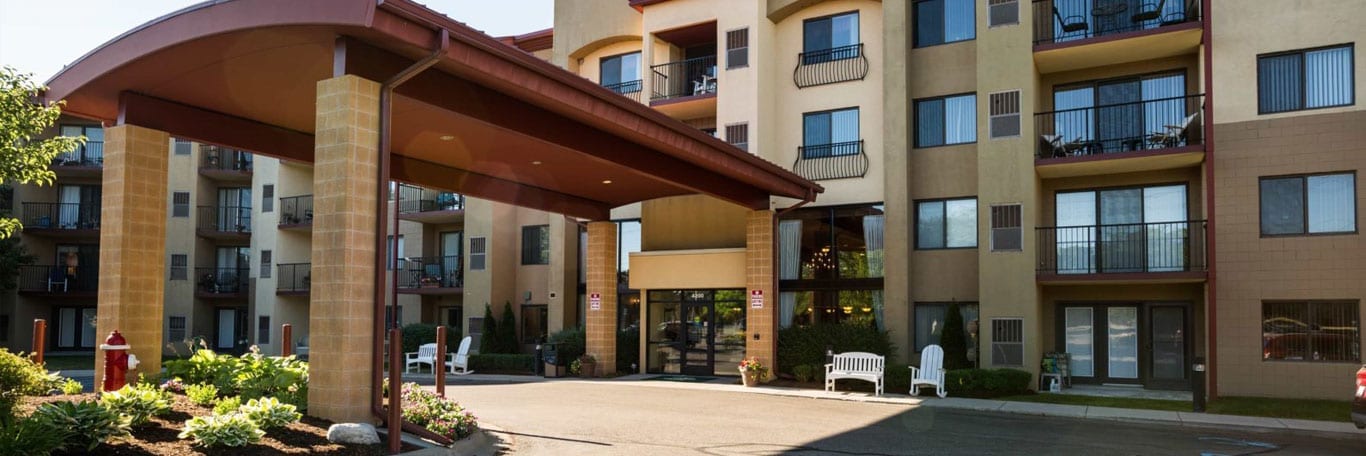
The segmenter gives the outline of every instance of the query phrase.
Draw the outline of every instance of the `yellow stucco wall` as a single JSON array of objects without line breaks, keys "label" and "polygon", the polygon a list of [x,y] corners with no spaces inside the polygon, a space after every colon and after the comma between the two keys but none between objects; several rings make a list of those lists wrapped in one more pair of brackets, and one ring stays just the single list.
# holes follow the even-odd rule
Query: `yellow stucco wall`
[{"label": "yellow stucco wall", "polygon": [[692,289],[745,288],[745,248],[732,249],[678,250],[653,251],[633,253],[630,257],[631,267],[630,288],[635,289]]}]

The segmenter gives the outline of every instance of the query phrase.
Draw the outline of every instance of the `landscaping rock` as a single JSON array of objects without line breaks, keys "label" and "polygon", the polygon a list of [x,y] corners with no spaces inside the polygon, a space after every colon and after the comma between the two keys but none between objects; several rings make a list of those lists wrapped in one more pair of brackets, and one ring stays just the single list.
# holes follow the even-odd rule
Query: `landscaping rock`
[{"label": "landscaping rock", "polygon": [[327,433],[328,442],[343,444],[377,444],[381,443],[376,430],[373,425],[365,423],[340,423],[329,426]]}]

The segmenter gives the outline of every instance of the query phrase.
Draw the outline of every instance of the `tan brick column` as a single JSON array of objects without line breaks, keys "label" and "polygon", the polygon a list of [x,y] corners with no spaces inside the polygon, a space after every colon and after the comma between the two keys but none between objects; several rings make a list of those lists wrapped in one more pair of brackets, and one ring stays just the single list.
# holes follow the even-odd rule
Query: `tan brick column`
[{"label": "tan brick column", "polygon": [[[135,370],[129,371],[130,381],[136,380],[136,374],[143,373],[153,379],[160,374],[163,339],[163,306],[165,278],[168,163],[170,139],[168,133],[131,125],[120,125],[105,130],[105,155],[103,172],[96,345],[102,343],[113,330],[120,330],[140,363]],[[97,351],[95,381],[98,389],[103,377],[103,353]]]},{"label": "tan brick column", "polygon": [[776,295],[774,261],[774,213],[770,210],[758,210],[748,213],[746,227],[746,273],[747,295],[752,301],[753,293],[757,290],[763,293],[763,308],[756,308],[747,300],[746,304],[747,314],[746,357],[755,357],[764,365],[770,368],[770,381],[776,373],[776,332],[775,317],[779,299]]},{"label": "tan brick column", "polygon": [[312,274],[309,311],[310,331],[310,363],[309,414],[339,422],[371,422],[370,406],[375,259],[376,200],[379,116],[379,84],[349,74],[317,82],[314,180],[314,221],[312,235]]},{"label": "tan brick column", "polygon": [[[585,306],[586,342],[586,351],[595,358],[598,374],[615,371],[616,359],[617,269],[617,223],[609,221],[589,222],[586,255],[587,302]],[[596,293],[602,302],[597,310],[593,308],[593,297]]]}]

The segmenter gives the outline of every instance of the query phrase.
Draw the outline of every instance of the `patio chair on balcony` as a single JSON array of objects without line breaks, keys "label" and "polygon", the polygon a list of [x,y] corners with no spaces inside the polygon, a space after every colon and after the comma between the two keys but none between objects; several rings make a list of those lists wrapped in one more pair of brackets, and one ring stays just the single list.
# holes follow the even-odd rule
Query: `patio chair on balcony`
[{"label": "patio chair on balcony", "polygon": [[1086,150],[1092,147],[1095,143],[1085,141],[1080,138],[1070,141],[1065,141],[1062,135],[1046,135],[1040,135],[1040,158],[1065,157],[1080,154],[1080,151]]},{"label": "patio chair on balcony", "polygon": [[1164,125],[1164,131],[1151,133],[1147,139],[1150,148],[1167,148],[1176,147],[1183,144],[1189,144],[1189,137],[1193,126],[1197,125],[1196,121],[1199,117],[1200,113],[1198,111],[1184,118],[1180,125]]},{"label": "patio chair on balcony", "polygon": [[61,266],[54,266],[47,279],[47,291],[50,292],[59,287],[61,292],[65,292],[68,291],[69,279],[64,268]]},{"label": "patio chair on balcony", "polygon": [[1062,32],[1068,34],[1087,31],[1089,27],[1088,23],[1085,17],[1080,15],[1075,15],[1063,17],[1055,6],[1052,10],[1053,14],[1057,20]]},{"label": "patio chair on balcony", "polygon": [[716,92],[717,84],[717,80],[714,75],[715,71],[715,66],[702,73],[699,80],[693,82],[693,95],[697,95]]},{"label": "patio chair on balcony", "polygon": [[1162,13],[1166,0],[1161,0],[1157,3],[1143,3],[1131,17],[1131,21],[1136,24],[1156,20],[1162,17]]}]

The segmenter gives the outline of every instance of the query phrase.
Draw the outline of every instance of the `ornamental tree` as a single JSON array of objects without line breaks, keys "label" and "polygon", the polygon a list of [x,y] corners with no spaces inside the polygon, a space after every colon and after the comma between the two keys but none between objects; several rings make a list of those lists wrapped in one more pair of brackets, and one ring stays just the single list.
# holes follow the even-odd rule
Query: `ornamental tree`
[{"label": "ornamental tree", "polygon": [[[32,81],[31,74],[18,73],[13,67],[0,67],[0,185],[26,184],[51,185],[56,177],[49,167],[58,154],[73,150],[85,143],[85,137],[75,138],[58,136],[42,139],[41,135],[55,124],[65,103],[61,101],[45,105],[34,102],[46,88]],[[22,227],[18,219],[5,214],[0,216],[0,238],[7,238]]]}]

